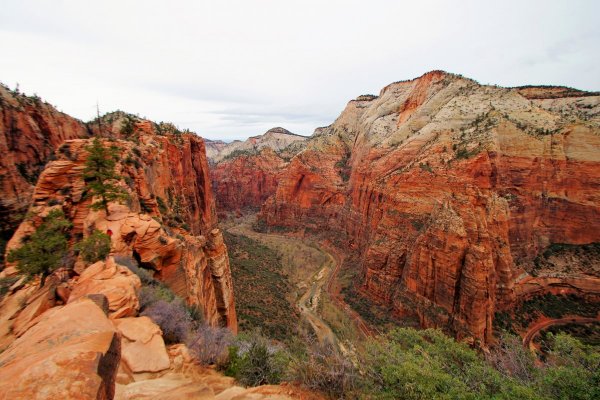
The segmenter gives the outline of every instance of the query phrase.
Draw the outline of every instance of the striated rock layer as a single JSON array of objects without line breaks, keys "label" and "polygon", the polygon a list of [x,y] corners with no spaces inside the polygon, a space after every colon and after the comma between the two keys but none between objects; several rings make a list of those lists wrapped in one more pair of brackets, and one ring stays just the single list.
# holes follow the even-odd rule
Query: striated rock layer
[{"label": "striated rock layer", "polygon": [[238,211],[249,208],[258,209],[269,197],[275,193],[280,175],[288,163],[270,148],[266,148],[255,154],[242,155],[219,162],[210,170],[210,174],[216,199],[217,208],[221,211]]},{"label": "striated rock layer", "polygon": [[[221,233],[216,227],[217,222],[202,139],[192,134],[157,134],[150,123],[139,121],[134,124],[135,140],[104,140],[105,146],[115,146],[119,154],[118,172],[123,178],[119,183],[131,196],[125,205],[111,203],[108,216],[102,211],[90,211],[91,199],[85,192],[86,188],[82,176],[90,140],[71,140],[65,142],[55,161],[50,162],[38,180],[27,219],[21,224],[7,246],[7,251],[19,247],[21,242],[51,209],[60,208],[73,223],[72,234],[75,241],[86,237],[96,229],[111,233],[112,255],[136,259],[142,267],[151,270],[156,278],[162,280],[190,304],[200,306],[209,324],[229,327],[234,333],[237,329],[234,298],[226,247],[223,242]],[[132,293],[136,291],[123,268],[109,260],[106,265],[92,266],[82,272],[79,260],[74,266],[81,283],[72,295],[78,297],[91,291],[107,295],[112,317],[132,316],[137,310],[137,302]]]},{"label": "striated rock layer", "polygon": [[[268,225],[331,232],[337,238],[346,239],[341,245],[357,249],[361,257],[360,289],[365,295],[391,305],[398,315],[417,314],[423,326],[443,326],[460,337],[471,337],[485,343],[491,339],[494,311],[510,306],[532,290],[520,289],[521,282],[527,282],[535,256],[552,243],[586,244],[600,240],[600,154],[600,95],[563,88],[504,88],[480,85],[474,81],[440,71],[433,71],[413,80],[395,83],[384,88],[378,96],[362,96],[351,102],[332,125],[317,130],[303,151],[293,158],[280,179],[276,192],[263,206],[262,217]],[[572,277],[564,274],[549,282],[575,292],[586,286],[595,295],[600,295],[600,288],[589,272],[577,277],[592,283],[571,285]]]},{"label": "striated rock layer", "polygon": [[36,181],[38,176],[55,151],[65,140],[86,137],[88,133],[86,126],[80,121],[58,111],[52,106],[43,102],[37,97],[29,97],[9,90],[0,84],[0,153],[3,155],[0,160],[0,235],[7,239],[23,217],[28,208]]},{"label": "striated rock layer", "polygon": [[302,148],[307,137],[295,134],[281,127],[275,127],[260,135],[250,137],[244,141],[237,140],[227,143],[219,140],[215,141],[210,140],[206,140],[206,151],[209,162],[214,164],[229,158],[242,154],[255,154],[268,147],[284,157],[292,153],[294,154]]}]

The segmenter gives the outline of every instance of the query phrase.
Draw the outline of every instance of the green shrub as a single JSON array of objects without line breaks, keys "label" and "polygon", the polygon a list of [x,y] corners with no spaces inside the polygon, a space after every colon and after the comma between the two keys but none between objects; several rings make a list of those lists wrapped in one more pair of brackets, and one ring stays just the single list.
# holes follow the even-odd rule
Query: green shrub
[{"label": "green shrub", "polygon": [[74,249],[78,251],[84,261],[88,263],[94,263],[98,261],[103,260],[109,255],[111,246],[110,236],[98,230],[94,230],[94,232],[88,237],[75,245]]},{"label": "green shrub", "polygon": [[565,399],[588,400],[600,398],[600,352],[597,347],[584,345],[578,340],[566,334],[550,335],[551,349],[548,355],[547,365],[543,372],[541,380],[541,389],[547,398]]},{"label": "green shrub", "polygon": [[280,382],[284,376],[288,362],[288,358],[285,352],[281,348],[271,345],[266,338],[255,332],[247,336],[240,336],[235,346],[230,347],[229,354],[229,363],[225,370],[226,374],[233,375],[240,384],[247,386],[257,386],[267,384],[276,384]]},{"label": "green shrub", "polygon": [[159,209],[160,213],[164,215],[168,213],[168,208],[166,204],[163,199],[159,196],[157,196],[156,199]]},{"label": "green shrub", "polygon": [[404,328],[391,331],[388,335],[370,341],[361,361],[366,373],[362,375],[362,388],[375,398],[390,399],[481,399],[537,398],[535,392],[509,378],[504,377],[473,350],[436,330],[430,329],[420,331]]},{"label": "green shrub", "polygon": [[290,375],[296,381],[300,382],[309,389],[319,391],[326,394],[331,398],[339,399],[354,398],[358,397],[358,371],[351,361],[344,357],[331,343],[320,344],[315,341],[309,341],[305,354],[299,354],[294,357],[290,363]]},{"label": "green shrub", "polygon": [[136,117],[132,115],[126,114],[124,120],[122,121],[121,128],[121,133],[125,136],[129,136],[134,133],[135,127],[135,123],[137,122],[137,118]]},{"label": "green shrub", "polygon": [[258,153],[254,150],[247,150],[237,149],[226,155],[223,159],[223,161],[228,160],[234,159],[240,157],[248,157],[256,154]]}]

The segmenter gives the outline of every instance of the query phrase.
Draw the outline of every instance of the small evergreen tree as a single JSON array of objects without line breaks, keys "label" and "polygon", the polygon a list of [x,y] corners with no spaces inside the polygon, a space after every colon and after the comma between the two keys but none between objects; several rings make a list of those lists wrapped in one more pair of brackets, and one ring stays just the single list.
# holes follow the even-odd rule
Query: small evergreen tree
[{"label": "small evergreen tree", "polygon": [[37,275],[41,275],[41,285],[44,285],[46,277],[53,271],[59,267],[64,256],[67,254],[68,244],[67,234],[72,225],[69,221],[65,219],[64,213],[60,210],[53,210],[45,217],[43,222],[31,236],[25,240],[24,245],[15,250],[11,250],[8,255],[8,260],[12,262],[17,262],[17,269],[23,274],[30,278]]},{"label": "small evergreen tree", "polygon": [[126,200],[129,196],[125,190],[114,183],[122,178],[115,173],[116,160],[118,156],[116,147],[106,148],[96,136],[90,146],[85,146],[88,152],[88,156],[83,174],[90,195],[100,197],[100,201],[94,202],[90,208],[97,210],[104,209],[108,216],[108,203],[112,201],[120,202]]}]

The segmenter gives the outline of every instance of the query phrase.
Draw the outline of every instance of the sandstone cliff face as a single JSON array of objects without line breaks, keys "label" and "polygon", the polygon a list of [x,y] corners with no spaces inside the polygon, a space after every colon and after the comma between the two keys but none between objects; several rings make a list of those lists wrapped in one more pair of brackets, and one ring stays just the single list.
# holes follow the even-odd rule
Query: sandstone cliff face
[{"label": "sandstone cliff face", "polygon": [[[598,95],[576,91],[538,88],[509,89],[480,85],[473,81],[435,70],[414,80],[390,84],[376,97],[363,97],[351,102],[331,126],[317,130],[303,151],[295,157],[282,175],[276,193],[264,204],[262,216],[268,224],[328,231],[345,238],[345,245],[359,250],[362,261],[360,286],[364,294],[393,305],[398,314],[416,313],[424,326],[438,326],[450,329],[460,337],[469,336],[484,342],[491,338],[494,311],[511,306],[525,291],[518,288],[537,254],[552,243],[582,244],[600,241],[600,230],[591,228],[600,224],[600,99]],[[563,276],[560,284],[569,287],[568,276]]]},{"label": "sandstone cliff face", "polygon": [[[27,219],[20,225],[7,247],[7,251],[20,246],[21,239],[31,232],[51,209],[60,208],[73,223],[72,233],[75,239],[88,236],[96,229],[111,233],[111,247],[113,255],[134,257],[145,268],[152,270],[156,278],[162,280],[190,304],[199,305],[203,310],[207,321],[213,325],[226,326],[235,332],[237,325],[231,278],[226,249],[220,232],[216,227],[215,211],[202,139],[194,135],[156,135],[149,124],[141,123],[135,129],[136,141],[118,140],[106,140],[104,145],[118,147],[120,161],[117,165],[117,171],[124,179],[118,183],[132,196],[126,205],[111,203],[108,217],[103,211],[92,211],[88,208],[93,200],[84,194],[86,189],[82,176],[87,154],[85,148],[91,140],[71,140],[65,142],[57,160],[50,162],[39,178]],[[126,288],[128,284],[116,285],[119,273],[115,271],[112,288],[102,289],[107,266],[99,268],[100,277],[76,263],[75,270],[93,291],[107,295],[118,287]],[[116,317],[131,316],[131,302],[123,305],[111,302],[111,313],[116,313]],[[81,295],[89,292],[80,286]]]},{"label": "sandstone cliff face", "polygon": [[275,193],[280,174],[288,163],[268,147],[255,154],[243,155],[222,161],[211,168],[210,175],[216,199],[217,207],[220,211],[237,211],[248,208],[259,209],[266,199]]},{"label": "sandstone cliff face", "polygon": [[252,137],[243,142],[237,141],[227,145],[209,157],[213,164],[210,170],[210,175],[216,199],[218,211],[240,211],[246,209],[259,209],[267,198],[274,194],[281,174],[291,158],[303,149],[306,138],[301,136],[295,135],[282,128],[273,128],[263,135]]},{"label": "sandstone cliff face", "polygon": [[80,121],[58,111],[52,106],[43,102],[38,97],[30,97],[10,91],[0,84],[0,151],[3,156],[0,160],[0,190],[2,194],[0,198],[0,234],[5,240],[9,239],[12,232],[18,225],[28,208],[36,181],[38,176],[55,151],[65,140],[86,137],[88,134],[86,126]]}]

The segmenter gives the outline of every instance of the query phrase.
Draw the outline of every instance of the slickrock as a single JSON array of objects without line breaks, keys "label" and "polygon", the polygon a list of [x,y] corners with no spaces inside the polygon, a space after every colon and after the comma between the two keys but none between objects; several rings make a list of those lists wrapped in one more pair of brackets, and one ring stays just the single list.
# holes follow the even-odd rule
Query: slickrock
[{"label": "slickrock", "polygon": [[169,369],[170,365],[169,357],[162,337],[162,333],[159,327],[148,317],[140,317],[136,318],[125,318],[117,319],[113,322],[122,336],[122,362],[124,362],[132,373],[153,372],[157,372]]},{"label": "slickrock", "polygon": [[[276,193],[267,200],[262,209],[262,219],[269,225],[316,232],[329,232],[341,248],[355,248],[361,259],[358,285],[361,293],[392,306],[396,315],[417,315],[423,326],[442,326],[460,337],[471,337],[484,343],[491,338],[494,312],[513,306],[529,289],[518,288],[529,281],[516,278],[533,270],[534,258],[552,243],[586,244],[600,241],[600,230],[591,228],[600,224],[600,95],[562,88],[505,88],[481,85],[469,79],[439,71],[433,71],[413,80],[394,83],[384,88],[378,96],[362,96],[351,102],[332,125],[317,129],[302,152],[295,156],[280,177]],[[568,287],[569,276],[562,276],[563,287]],[[598,291],[596,280],[586,283]]]},{"label": "slickrock", "polygon": [[137,293],[141,287],[140,279],[126,267],[116,264],[113,257],[109,257],[104,261],[100,261],[86,268],[79,277],[74,286],[69,298],[68,302],[71,303],[89,294],[102,294],[108,299],[109,318],[113,319],[134,316],[136,315],[139,309],[139,302],[137,297]]},{"label": "slickrock", "polygon": [[63,307],[56,307],[41,315],[39,322],[12,343],[0,356],[0,399],[112,399],[114,395],[115,379],[120,357],[120,338],[112,324],[97,305],[90,299],[84,298]]}]

